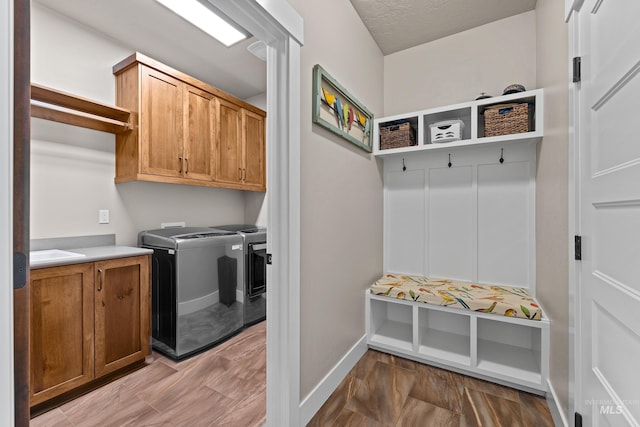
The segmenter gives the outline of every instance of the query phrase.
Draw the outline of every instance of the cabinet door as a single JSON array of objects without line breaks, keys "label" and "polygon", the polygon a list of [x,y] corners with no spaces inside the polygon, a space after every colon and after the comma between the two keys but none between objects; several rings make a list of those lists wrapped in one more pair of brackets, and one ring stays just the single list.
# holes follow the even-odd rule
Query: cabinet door
[{"label": "cabinet door", "polygon": [[31,270],[30,329],[30,406],[35,405],[88,382],[94,378],[94,321],[93,262],[66,266]]},{"label": "cabinet door", "polygon": [[214,137],[215,103],[213,95],[185,84],[185,97],[184,120],[185,125],[184,140],[184,177],[186,178],[210,181],[214,179],[213,169],[214,165]]},{"label": "cabinet door", "polygon": [[149,256],[140,256],[95,262],[95,349],[96,377],[98,377],[145,358],[149,351],[149,324],[150,320],[149,307],[150,293]]},{"label": "cabinet door", "polygon": [[265,165],[266,161],[265,157],[265,128],[264,117],[244,109],[242,111],[242,138],[244,150],[244,182],[246,186],[257,190],[266,191],[265,178],[266,169]]},{"label": "cabinet door", "polygon": [[242,180],[243,169],[242,156],[241,127],[241,109],[236,105],[222,99],[218,99],[217,106],[217,128],[218,136],[217,140],[216,165],[216,181],[240,184]]},{"label": "cabinet door", "polygon": [[145,174],[151,174],[163,176],[178,177],[182,176],[183,164],[183,83],[164,74],[141,65],[142,95],[139,123],[140,127],[141,172]]}]

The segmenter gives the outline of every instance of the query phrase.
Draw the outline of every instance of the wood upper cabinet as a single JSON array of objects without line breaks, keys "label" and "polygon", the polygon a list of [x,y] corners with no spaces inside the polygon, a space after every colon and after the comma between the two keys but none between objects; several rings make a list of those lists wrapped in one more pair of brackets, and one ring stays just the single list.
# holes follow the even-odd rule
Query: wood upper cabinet
[{"label": "wood upper cabinet", "polygon": [[183,172],[185,178],[208,181],[212,181],[214,177],[214,133],[216,104],[214,95],[185,84],[184,95],[185,102],[184,117],[185,128],[184,133],[184,167]]},{"label": "wood upper cabinet", "polygon": [[73,390],[109,373],[144,359],[149,354],[150,320],[150,255],[31,270],[30,333],[30,406],[37,405],[62,394]]},{"label": "wood upper cabinet", "polygon": [[242,112],[242,138],[244,150],[244,184],[251,187],[256,190],[261,191],[266,191],[266,165],[265,128],[265,116],[243,109]]},{"label": "wood upper cabinet", "polygon": [[184,84],[179,81],[148,67],[140,66],[141,84],[140,125],[138,129],[140,140],[140,172],[146,174],[174,177],[182,177],[183,153],[183,139],[184,107],[183,102]]},{"label": "wood upper cabinet", "polygon": [[93,263],[80,264],[35,270],[31,270],[30,327],[30,405],[32,406],[87,383],[94,378],[94,318]]},{"label": "wood upper cabinet", "polygon": [[231,183],[240,185],[242,181],[243,155],[241,140],[241,108],[234,104],[219,98],[218,102],[217,127],[218,131],[216,159],[216,180],[219,182]]},{"label": "wood upper cabinet", "polygon": [[235,184],[246,190],[266,191],[265,131],[264,116],[219,99],[218,110],[218,126],[219,132],[216,158],[217,162],[217,169],[216,181]]},{"label": "wood upper cabinet", "polygon": [[96,284],[95,301],[95,364],[96,378],[145,358],[148,353],[148,337],[150,333],[149,324],[150,320],[149,307],[150,294],[149,261],[148,256],[142,256],[95,262],[95,280]]},{"label": "wood upper cabinet", "polygon": [[116,135],[116,182],[139,180],[250,190],[265,191],[265,112],[239,99],[143,55],[135,53],[114,66],[113,71],[116,77],[116,104],[131,111],[133,115],[134,130]]}]

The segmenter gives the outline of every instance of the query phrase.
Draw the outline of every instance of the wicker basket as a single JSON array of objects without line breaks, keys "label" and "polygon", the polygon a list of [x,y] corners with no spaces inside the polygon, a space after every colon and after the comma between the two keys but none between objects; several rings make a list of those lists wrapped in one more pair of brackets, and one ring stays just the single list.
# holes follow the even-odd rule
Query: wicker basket
[{"label": "wicker basket", "polygon": [[521,133],[529,131],[529,124],[528,103],[515,103],[513,104],[504,104],[487,107],[484,112],[485,128],[485,137]]},{"label": "wicker basket", "polygon": [[407,120],[402,122],[391,122],[380,125],[380,149],[383,150],[411,146],[416,145],[416,141],[415,130]]}]

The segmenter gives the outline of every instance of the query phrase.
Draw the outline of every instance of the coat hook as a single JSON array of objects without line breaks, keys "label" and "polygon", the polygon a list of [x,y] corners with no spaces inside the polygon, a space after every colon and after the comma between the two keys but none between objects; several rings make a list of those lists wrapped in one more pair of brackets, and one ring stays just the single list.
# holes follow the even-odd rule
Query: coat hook
[{"label": "coat hook", "polygon": [[406,169],[405,160],[403,157],[402,162],[403,166],[402,170],[405,171],[406,171],[407,167]]},{"label": "coat hook", "polygon": [[504,159],[503,154],[504,154],[504,150],[505,149],[501,148],[501,156],[499,160],[499,161],[502,165],[504,163]]},{"label": "coat hook", "polygon": [[451,158],[451,154],[449,154],[449,158],[448,167],[451,168],[452,166]]}]

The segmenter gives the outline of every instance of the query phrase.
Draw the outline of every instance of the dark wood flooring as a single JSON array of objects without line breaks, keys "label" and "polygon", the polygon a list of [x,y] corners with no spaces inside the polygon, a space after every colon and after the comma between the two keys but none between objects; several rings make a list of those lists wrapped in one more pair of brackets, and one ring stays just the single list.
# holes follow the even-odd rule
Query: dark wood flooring
[{"label": "dark wood flooring", "polygon": [[513,427],[554,427],[545,398],[516,390],[372,350],[368,350],[306,427],[344,426],[397,427],[459,427],[475,426],[490,427],[496,426]]},{"label": "dark wood flooring", "polygon": [[[178,363],[154,352],[152,364],[31,420],[31,426],[41,427],[96,426],[183,426],[187,427],[212,426],[252,427],[263,425],[266,417],[266,323],[262,322],[249,328],[230,340],[206,352]],[[408,426],[412,427],[467,426],[544,427],[553,425],[546,402],[543,398],[382,353],[369,350],[348,375],[307,426],[347,426]]]}]

